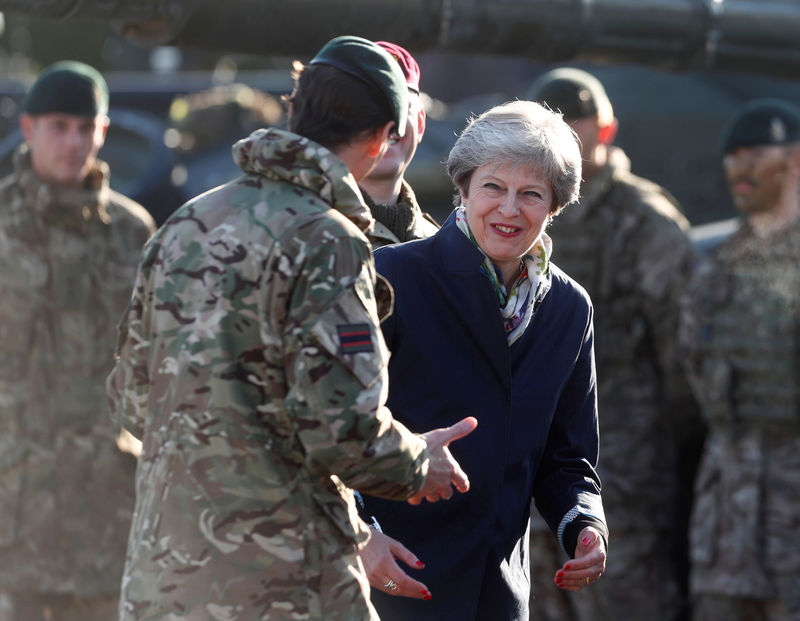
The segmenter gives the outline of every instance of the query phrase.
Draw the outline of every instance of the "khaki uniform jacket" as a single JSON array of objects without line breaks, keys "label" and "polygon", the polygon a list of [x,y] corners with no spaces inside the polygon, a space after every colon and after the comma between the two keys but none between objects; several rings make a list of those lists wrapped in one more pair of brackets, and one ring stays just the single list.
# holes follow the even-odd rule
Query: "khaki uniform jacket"
[{"label": "khaki uniform jacket", "polygon": [[108,418],[104,381],[113,363],[116,326],[127,304],[143,245],[155,226],[144,208],[108,188],[108,167],[99,161],[81,189],[69,189],[40,182],[31,168],[29,150],[24,144],[15,155],[15,172],[0,182],[0,590],[22,590],[83,595],[112,594],[118,591],[134,499],[133,486],[135,458],[118,450],[115,440],[118,428]]},{"label": "khaki uniform jacket", "polygon": [[394,421],[386,408],[388,352],[380,332],[374,292],[375,270],[367,240],[360,230],[372,222],[354,180],[343,162],[322,146],[287,131],[261,129],[234,145],[234,157],[245,175],[187,203],[169,218],[146,248],[128,316],[121,327],[119,360],[108,382],[114,414],[144,442],[137,473],[137,503],[122,591],[121,619],[219,619],[246,621],[261,619],[375,619],[355,548],[368,534],[356,516],[351,488],[389,498],[404,499],[422,487],[428,464],[424,441]]},{"label": "khaki uniform jacket", "polygon": [[[681,325],[681,343],[685,349],[692,384],[710,428],[697,481],[691,528],[692,590],[697,593],[759,599],[793,600],[796,613],[800,580],[800,538],[797,530],[800,513],[800,338],[800,266],[800,219],[766,239],[758,238],[747,223],[710,254],[693,275],[685,297]],[[782,580],[791,585],[785,593],[778,590]],[[787,619],[793,617],[787,605]]]}]

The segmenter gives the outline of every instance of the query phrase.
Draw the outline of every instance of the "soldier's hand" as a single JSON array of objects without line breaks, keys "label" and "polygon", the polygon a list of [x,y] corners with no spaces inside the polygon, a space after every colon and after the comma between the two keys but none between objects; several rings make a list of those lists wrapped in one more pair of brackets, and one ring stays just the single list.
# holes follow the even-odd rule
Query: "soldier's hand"
[{"label": "soldier's hand", "polygon": [[424,498],[431,502],[435,502],[441,499],[449,499],[453,493],[453,485],[461,494],[469,490],[469,479],[451,454],[448,447],[450,443],[466,436],[477,427],[477,419],[473,417],[467,417],[449,427],[432,430],[421,435],[426,440],[429,454],[429,469],[423,488],[408,500],[411,505],[419,505]]},{"label": "soldier's hand", "polygon": [[364,565],[366,574],[372,587],[390,595],[429,600],[433,597],[424,584],[410,577],[406,572],[396,561],[399,560],[409,567],[420,570],[425,566],[414,554],[398,541],[374,529],[370,529],[371,535],[366,545],[360,550],[359,555]]}]

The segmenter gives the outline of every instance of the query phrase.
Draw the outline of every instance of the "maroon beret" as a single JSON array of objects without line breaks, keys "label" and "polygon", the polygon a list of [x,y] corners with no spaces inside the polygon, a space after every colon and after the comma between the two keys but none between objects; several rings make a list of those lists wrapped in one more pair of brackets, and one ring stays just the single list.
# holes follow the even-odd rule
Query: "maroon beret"
[{"label": "maroon beret", "polygon": [[401,68],[406,79],[408,88],[419,94],[419,86],[421,73],[418,63],[408,51],[402,47],[396,44],[384,41],[376,41],[375,43],[387,51],[397,61]]}]

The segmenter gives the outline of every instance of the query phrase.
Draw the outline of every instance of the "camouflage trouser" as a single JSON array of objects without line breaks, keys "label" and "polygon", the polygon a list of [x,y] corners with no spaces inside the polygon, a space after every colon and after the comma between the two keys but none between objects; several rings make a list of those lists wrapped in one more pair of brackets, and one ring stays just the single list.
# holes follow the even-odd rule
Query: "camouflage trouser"
[{"label": "camouflage trouser", "polygon": [[58,595],[27,592],[13,592],[11,593],[0,593],[0,621],[112,621],[118,618],[118,595],[113,595],[81,598],[70,595]]},{"label": "camouflage trouser", "polygon": [[530,615],[531,621],[675,621],[683,613],[684,603],[672,565],[667,538],[657,533],[612,533],[606,571],[598,581],[576,593],[559,589],[553,582],[555,572],[568,559],[550,532],[537,531],[532,536],[531,555],[532,563]]},{"label": "camouflage trouser", "polygon": [[765,600],[708,594],[694,594],[692,598],[692,621],[800,621],[800,574],[795,574],[780,575],[772,580],[772,584],[776,587],[777,595],[775,599]]}]

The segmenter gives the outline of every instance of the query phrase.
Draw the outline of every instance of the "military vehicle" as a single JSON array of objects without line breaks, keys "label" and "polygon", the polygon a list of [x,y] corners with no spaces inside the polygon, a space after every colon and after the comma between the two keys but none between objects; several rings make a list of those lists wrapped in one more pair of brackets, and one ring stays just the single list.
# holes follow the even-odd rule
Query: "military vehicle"
[{"label": "military vehicle", "polygon": [[[453,0],[169,0],[0,0],[0,11],[61,21],[66,29],[76,18],[105,20],[121,36],[145,46],[172,46],[306,60],[333,35],[350,34],[399,42],[415,54],[423,70],[422,88],[430,98],[428,130],[407,175],[426,209],[442,219],[449,212],[451,189],[441,163],[468,116],[506,99],[524,98],[530,82],[555,64],[571,64],[591,71],[605,84],[620,120],[619,143],[632,159],[634,172],[659,182],[674,193],[693,224],[701,225],[734,216],[721,173],[717,137],[724,121],[739,104],[755,97],[774,96],[800,102],[800,85],[791,79],[800,73],[800,2],[789,0]],[[128,113],[111,111],[120,138],[114,170],[125,170],[124,161],[144,163],[141,174],[128,174],[128,192],[159,214],[177,206],[178,201],[221,181],[226,171],[235,174],[230,162],[230,136],[188,156],[163,136],[176,137],[163,110],[147,113],[148,123],[135,120],[141,111],[127,75],[118,81],[111,75],[112,105]],[[281,77],[258,83],[257,74],[237,75],[235,79],[278,96],[290,88],[287,63]],[[169,78],[170,96],[201,90],[177,76]],[[115,141],[110,134],[105,158],[113,155]],[[150,88],[142,77],[139,95]]]}]

